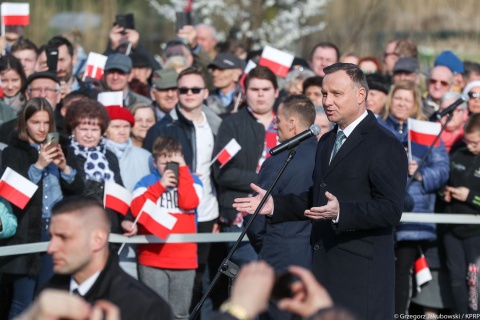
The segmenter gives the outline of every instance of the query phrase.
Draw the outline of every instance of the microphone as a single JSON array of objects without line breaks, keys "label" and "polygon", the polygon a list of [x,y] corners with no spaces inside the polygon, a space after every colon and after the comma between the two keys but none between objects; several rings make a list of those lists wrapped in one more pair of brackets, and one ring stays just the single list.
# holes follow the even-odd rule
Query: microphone
[{"label": "microphone", "polygon": [[274,156],[284,151],[285,150],[289,150],[297,146],[303,141],[307,139],[312,136],[320,134],[320,130],[321,131],[319,126],[315,124],[313,124],[310,128],[295,136],[287,140],[281,144],[269,150],[270,155]]},{"label": "microphone", "polygon": [[461,95],[461,98],[458,99],[444,110],[439,112],[436,114],[436,118],[439,120],[444,116],[448,114],[453,112],[457,107],[463,103],[468,101],[469,99],[465,95]]}]

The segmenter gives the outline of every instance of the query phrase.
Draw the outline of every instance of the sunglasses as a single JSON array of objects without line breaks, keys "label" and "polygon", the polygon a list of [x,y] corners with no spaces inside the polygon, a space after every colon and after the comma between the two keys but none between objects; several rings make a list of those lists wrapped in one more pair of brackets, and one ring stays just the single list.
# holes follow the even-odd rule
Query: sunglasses
[{"label": "sunglasses", "polygon": [[470,98],[480,98],[480,93],[474,92],[468,92],[469,99]]},{"label": "sunglasses", "polygon": [[187,94],[190,90],[192,93],[193,94],[198,94],[205,88],[200,88],[196,87],[192,88],[180,87],[178,90],[180,94]]},{"label": "sunglasses", "polygon": [[446,87],[450,85],[450,83],[446,81],[442,80],[433,79],[429,79],[429,84],[434,85],[437,83],[439,83],[442,85],[440,86]]}]

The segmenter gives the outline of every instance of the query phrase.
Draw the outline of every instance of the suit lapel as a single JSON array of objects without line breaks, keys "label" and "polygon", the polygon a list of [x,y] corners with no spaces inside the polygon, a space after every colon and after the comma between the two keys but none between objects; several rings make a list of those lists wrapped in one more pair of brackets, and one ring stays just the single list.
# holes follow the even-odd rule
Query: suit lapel
[{"label": "suit lapel", "polygon": [[354,150],[361,145],[364,138],[364,134],[368,133],[372,125],[376,123],[372,122],[372,116],[374,122],[378,121],[374,117],[369,110],[367,117],[360,122],[350,135],[345,141],[329,165],[328,165],[333,147],[336,135],[332,137],[329,148],[329,152],[327,156],[327,161],[322,161],[322,163],[327,163],[327,167],[324,171],[324,177],[327,177],[332,170],[340,163]]}]

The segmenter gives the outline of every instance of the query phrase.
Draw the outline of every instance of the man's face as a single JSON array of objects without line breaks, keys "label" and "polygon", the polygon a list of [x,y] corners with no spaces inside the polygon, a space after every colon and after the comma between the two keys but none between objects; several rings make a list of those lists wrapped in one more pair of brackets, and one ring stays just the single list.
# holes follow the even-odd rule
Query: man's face
[{"label": "man's face", "polygon": [[337,123],[342,130],[344,129],[355,120],[362,115],[365,110],[364,102],[366,93],[365,88],[358,88],[354,84],[345,71],[342,70],[326,75],[323,80],[322,88],[323,98],[322,103],[328,119],[331,122]]},{"label": "man's face", "polygon": [[116,119],[111,121],[106,131],[106,135],[107,139],[119,144],[122,144],[128,141],[129,137],[130,137],[131,125],[128,121],[124,120]]},{"label": "man's face", "polygon": [[443,66],[437,66],[432,69],[429,80],[428,85],[428,92],[434,101],[440,100],[444,94],[450,90],[452,86],[453,77],[453,73],[447,67]]},{"label": "man's face", "polygon": [[38,55],[37,60],[35,66],[35,72],[37,72],[48,71],[47,58],[45,50]]},{"label": "man's face", "polygon": [[321,87],[320,87],[312,85],[308,87],[307,87],[305,91],[305,96],[307,96],[312,102],[315,106],[322,106],[322,94]]},{"label": "man's face", "polygon": [[33,50],[28,49],[24,50],[20,50],[12,54],[21,62],[21,63],[27,78],[33,73],[35,72],[35,67],[37,59],[37,53]]},{"label": "man's face", "polygon": [[[466,109],[463,109],[459,106],[453,111],[451,120],[448,123],[446,128],[444,129],[448,132],[453,132],[462,128],[467,118],[467,114]],[[444,100],[442,104],[440,106],[440,112],[446,109],[452,104],[455,102],[455,99],[451,100]],[[444,125],[447,119],[447,115],[446,115],[440,119],[442,126]]]},{"label": "man's face", "polygon": [[196,36],[197,43],[207,52],[211,52],[215,47],[218,41],[214,38],[212,33],[210,29],[204,26],[200,26],[196,28],[197,35]]},{"label": "man's face", "polygon": [[290,119],[286,118],[283,108],[283,104],[281,104],[278,109],[275,126],[276,131],[277,129],[277,134],[279,142],[283,142],[287,140],[292,137],[293,137],[293,128]]},{"label": "man's face", "polygon": [[417,79],[416,74],[415,72],[402,71],[398,71],[394,73],[393,78],[393,82],[396,83],[396,82],[405,80],[412,81],[416,82]]},{"label": "man's face", "polygon": [[66,45],[61,45],[58,49],[57,75],[61,82],[62,81],[69,82],[72,77],[73,73],[73,67],[76,62],[76,57],[74,56],[70,56],[68,49]]},{"label": "man's face", "polygon": [[110,70],[105,72],[105,81],[109,90],[114,91],[124,91],[128,88],[128,84],[130,80],[131,76],[131,73],[126,73],[120,70],[114,69]]},{"label": "man's face", "polygon": [[380,114],[384,107],[386,102],[387,96],[388,95],[383,92],[378,90],[371,89],[369,91],[366,103],[367,109],[371,110],[374,114]]},{"label": "man's face", "polygon": [[315,119],[315,124],[317,124],[320,128],[320,133],[317,137],[317,139],[318,141],[321,137],[323,135],[331,130],[331,123],[328,119],[326,115],[322,113],[317,113]]},{"label": "man's face", "polygon": [[53,109],[55,109],[57,104],[60,102],[61,94],[60,96],[58,85],[54,80],[47,78],[40,78],[33,80],[30,84],[26,93],[28,100],[32,98],[39,98],[37,97],[45,98],[49,101]]},{"label": "man's face", "polygon": [[[208,96],[208,90],[205,86],[205,83],[200,75],[192,74],[181,77],[178,81],[179,102],[182,109],[189,110],[193,110],[202,107],[203,102]],[[183,92],[184,89],[188,92]],[[196,93],[192,92],[196,90]]]},{"label": "man's face", "polygon": [[323,77],[325,74],[323,68],[331,65],[337,62],[337,54],[335,49],[328,47],[318,47],[314,52],[312,56],[312,60],[310,61],[310,65],[315,74]]},{"label": "man's face", "polygon": [[388,43],[385,49],[383,59],[384,70],[387,74],[391,74],[395,65],[395,64],[399,58],[397,54],[394,51],[396,47],[397,43],[396,41],[391,41],[393,42]]},{"label": "man's face", "polygon": [[87,268],[91,261],[93,255],[92,248],[93,244],[92,235],[93,231],[89,228],[82,224],[83,219],[76,217],[82,213],[64,213],[53,216],[50,225],[50,231],[51,239],[47,251],[52,257],[54,268],[54,273],[68,275],[73,275]]},{"label": "man's face", "polygon": [[215,68],[211,70],[213,81],[214,87],[221,90],[225,89],[227,91],[231,91],[235,86],[235,84],[242,73],[242,70],[238,69],[221,69]]},{"label": "man's face", "polygon": [[152,100],[156,102],[161,111],[165,113],[167,113],[171,111],[175,106],[178,102],[178,92],[176,87],[174,88],[161,89],[153,88],[151,90],[151,96]]},{"label": "man's face", "polygon": [[275,89],[272,82],[268,80],[264,79],[252,78],[249,82],[248,86],[246,89],[246,100],[248,105],[252,110],[255,114],[259,114],[263,115],[272,111],[275,101],[278,96],[278,90]]}]

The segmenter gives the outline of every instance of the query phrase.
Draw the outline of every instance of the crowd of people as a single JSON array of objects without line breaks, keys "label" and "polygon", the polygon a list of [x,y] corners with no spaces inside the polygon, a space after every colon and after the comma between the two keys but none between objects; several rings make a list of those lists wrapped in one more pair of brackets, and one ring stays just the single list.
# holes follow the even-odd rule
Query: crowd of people
[{"label": "crowd of people", "polygon": [[[462,60],[451,50],[442,51],[431,66],[419,66],[417,44],[407,39],[395,39],[386,44],[384,52],[361,57],[354,53],[341,54],[336,43],[318,42],[307,57],[296,57],[285,79],[261,64],[243,75],[248,59],[258,63],[261,52],[249,52],[236,38],[220,43],[212,26],[203,24],[181,27],[176,38],[167,43],[159,60],[142,45],[139,31],[113,25],[104,54],[107,58],[101,80],[85,76],[86,58],[83,48],[66,34],[54,37],[40,47],[10,28],[0,43],[4,52],[0,59],[0,126],[1,174],[9,167],[39,187],[23,210],[0,197],[0,246],[50,241],[47,252],[0,256],[0,313],[2,318],[38,319],[42,317],[108,319],[188,319],[232,243],[153,243],[125,246],[117,257],[118,245],[107,243],[110,232],[126,236],[155,234],[145,221],[135,220],[149,204],[176,218],[171,233],[242,232],[251,215],[289,156],[288,150],[271,157],[269,150],[317,124],[321,132],[301,143],[268,200],[248,231],[249,241],[242,242],[231,259],[241,268],[230,295],[222,288],[202,311],[201,319],[293,319],[298,316],[311,319],[391,319],[395,315],[421,314],[426,315],[479,313],[478,259],[480,255],[480,226],[473,224],[438,224],[426,222],[400,222],[402,212],[480,214],[480,63]],[[409,119],[441,123],[441,139],[430,150],[412,146],[409,130]],[[134,196],[127,215],[104,206],[105,185],[112,182],[125,187]],[[274,273],[293,275],[288,297],[269,299],[276,286]],[[425,284],[417,284],[414,269],[415,261],[424,254],[433,278]],[[101,104],[100,93],[120,92],[121,105]],[[216,157],[234,141],[239,148],[227,161]],[[54,307],[54,301],[63,301],[72,308]],[[58,52],[58,60],[51,64],[51,50]]]}]

